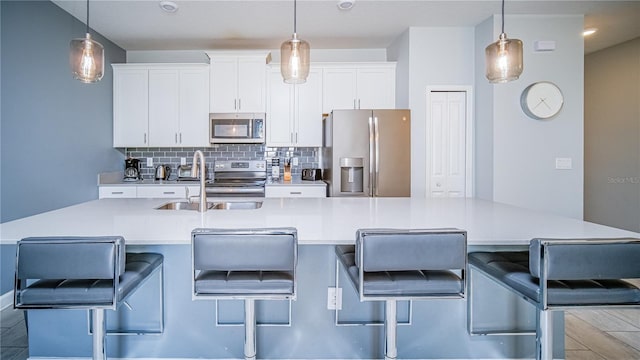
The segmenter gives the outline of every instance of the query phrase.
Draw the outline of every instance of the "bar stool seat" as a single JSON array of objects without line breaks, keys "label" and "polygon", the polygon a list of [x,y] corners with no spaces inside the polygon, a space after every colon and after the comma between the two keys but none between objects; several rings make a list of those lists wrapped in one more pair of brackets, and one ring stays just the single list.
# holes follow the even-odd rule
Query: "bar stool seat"
[{"label": "bar stool seat", "polygon": [[290,272],[276,271],[202,271],[197,276],[195,280],[195,292],[202,294],[261,294],[266,292],[276,294],[293,294],[293,277]]},{"label": "bar stool seat", "polygon": [[356,232],[356,245],[335,246],[335,251],[338,261],[346,270],[351,281],[359,296],[360,301],[385,301],[385,359],[395,359],[397,355],[396,337],[397,319],[397,300],[456,299],[464,298],[466,285],[465,276],[467,258],[466,239],[466,232],[458,229],[361,229]]},{"label": "bar stool seat", "polygon": [[107,236],[103,237],[34,237],[22,239],[17,243],[15,284],[14,289],[14,308],[31,310],[44,309],[88,309],[91,313],[93,328],[93,360],[106,360],[105,338],[106,330],[104,311],[108,309],[115,310],[140,286],[156,271],[160,271],[162,281],[163,255],[154,253],[125,253],[125,238],[118,236]]}]

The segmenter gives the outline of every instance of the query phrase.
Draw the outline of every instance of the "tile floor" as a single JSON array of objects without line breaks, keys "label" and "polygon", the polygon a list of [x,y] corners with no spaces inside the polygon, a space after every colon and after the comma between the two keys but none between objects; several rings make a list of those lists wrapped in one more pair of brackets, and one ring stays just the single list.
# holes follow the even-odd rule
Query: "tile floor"
[{"label": "tile floor", "polygon": [[[565,319],[566,339],[566,360],[640,360],[640,310],[636,309],[627,310],[594,310],[570,311],[566,313]],[[26,327],[22,312],[9,307],[0,312],[0,360],[26,360],[28,356]]]}]

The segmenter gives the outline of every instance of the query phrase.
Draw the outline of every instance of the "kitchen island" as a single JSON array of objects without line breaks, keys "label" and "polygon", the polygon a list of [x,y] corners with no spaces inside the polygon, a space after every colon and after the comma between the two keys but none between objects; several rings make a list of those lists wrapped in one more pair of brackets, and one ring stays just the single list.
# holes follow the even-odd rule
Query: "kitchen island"
[{"label": "kitchen island", "polygon": [[[130,251],[152,251],[164,254],[164,332],[156,335],[107,336],[107,352],[110,358],[238,358],[242,356],[243,328],[238,323],[242,318],[242,304],[237,301],[208,302],[191,300],[190,265],[190,234],[192,229],[202,227],[239,228],[292,226],[297,228],[299,237],[298,298],[289,308],[286,302],[264,301],[257,305],[258,323],[258,358],[379,358],[383,355],[384,330],[378,323],[383,317],[383,304],[358,302],[354,290],[347,283],[344,271],[336,267],[333,245],[354,243],[356,229],[369,227],[428,228],[454,227],[467,230],[469,250],[523,248],[534,237],[567,238],[611,237],[640,237],[639,234],[577,220],[477,199],[359,198],[262,198],[258,199],[208,199],[212,201],[263,201],[262,208],[250,210],[210,210],[204,213],[184,210],[154,210],[170,199],[105,199],[93,201],[1,224],[0,231],[2,244],[13,243],[26,236],[86,235],[123,235]],[[532,358],[536,341],[530,336],[497,336],[471,337],[466,332],[466,302],[462,300],[434,300],[399,303],[398,314],[400,325],[398,329],[399,358],[497,358]],[[30,357],[86,357],[92,352],[86,311],[39,311],[29,312]],[[530,328],[535,326],[534,308],[477,275],[474,284],[477,325],[486,328],[518,327]],[[132,309],[124,307],[108,316],[107,326],[114,331],[155,331],[161,319],[159,315],[158,282],[151,280],[129,300]],[[327,310],[327,289],[336,285],[343,286],[342,311]],[[555,355],[562,358],[564,346],[563,320],[560,312],[555,321]]]}]

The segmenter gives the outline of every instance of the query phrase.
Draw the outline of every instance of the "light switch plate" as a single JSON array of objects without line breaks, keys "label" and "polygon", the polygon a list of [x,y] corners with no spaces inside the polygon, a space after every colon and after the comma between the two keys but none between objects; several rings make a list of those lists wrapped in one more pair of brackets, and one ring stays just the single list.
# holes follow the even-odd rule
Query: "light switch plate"
[{"label": "light switch plate", "polygon": [[557,169],[564,170],[568,170],[572,169],[572,158],[556,158],[555,161],[555,168]]},{"label": "light switch plate", "polygon": [[342,308],[342,288],[330,287],[328,288],[327,305],[327,309],[330,310],[341,310]]},{"label": "light switch plate", "polygon": [[149,157],[146,162],[147,167],[153,167],[153,158]]}]

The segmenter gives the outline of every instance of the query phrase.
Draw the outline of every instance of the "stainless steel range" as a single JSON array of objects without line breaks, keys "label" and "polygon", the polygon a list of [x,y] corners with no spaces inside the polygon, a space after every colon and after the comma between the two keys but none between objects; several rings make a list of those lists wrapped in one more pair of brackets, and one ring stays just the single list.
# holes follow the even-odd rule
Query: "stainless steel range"
[{"label": "stainless steel range", "polygon": [[265,185],[267,177],[266,164],[266,160],[232,161],[222,161],[216,160],[214,164],[213,180],[206,185],[207,197],[265,197]]}]

